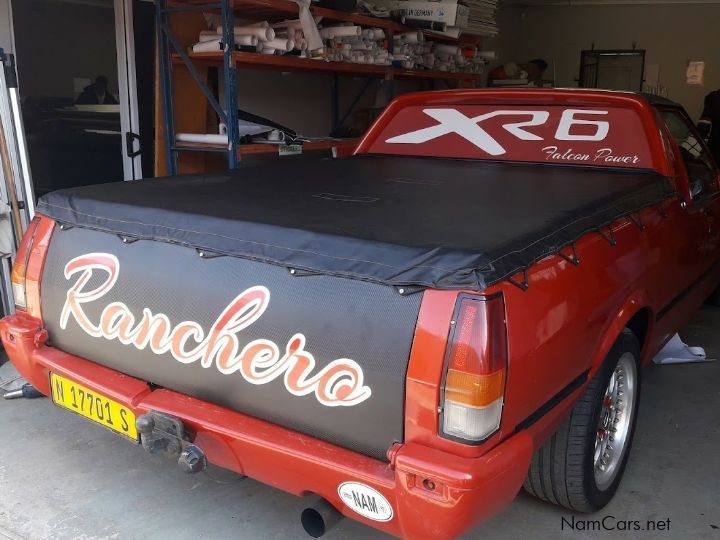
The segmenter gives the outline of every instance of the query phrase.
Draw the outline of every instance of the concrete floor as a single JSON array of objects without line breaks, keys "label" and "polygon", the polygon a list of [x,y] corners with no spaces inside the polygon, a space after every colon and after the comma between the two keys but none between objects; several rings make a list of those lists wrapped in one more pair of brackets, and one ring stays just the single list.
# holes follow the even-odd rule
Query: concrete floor
[{"label": "concrete floor", "polygon": [[[264,485],[216,469],[207,474],[186,477],[169,459],[150,455],[77,416],[53,407],[48,399],[0,401],[0,538],[174,538],[305,538],[299,524],[301,500]],[[643,538],[720,538],[720,362],[703,364],[653,367],[645,371],[640,418],[632,454],[621,488],[612,503],[594,518],[616,516],[607,523],[623,520],[670,520],[670,532],[638,533],[623,531],[588,532],[561,528],[562,517],[571,518],[570,512],[539,502],[522,493],[505,512],[467,535],[467,539]],[[705,308],[681,334],[687,343],[705,346],[711,358],[720,358],[720,309]],[[385,538],[382,534],[346,519],[325,537],[331,540]],[[11,365],[0,367],[0,379],[11,377]]]}]

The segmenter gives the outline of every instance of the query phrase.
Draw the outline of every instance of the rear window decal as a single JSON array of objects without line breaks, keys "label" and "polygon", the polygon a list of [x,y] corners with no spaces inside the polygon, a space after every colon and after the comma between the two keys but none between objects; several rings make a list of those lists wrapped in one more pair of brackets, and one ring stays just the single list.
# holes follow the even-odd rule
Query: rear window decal
[{"label": "rear window decal", "polygon": [[652,159],[641,121],[633,110],[615,107],[600,108],[594,107],[579,108],[555,106],[512,106],[466,105],[454,107],[437,107],[409,106],[397,112],[368,149],[368,153],[400,155],[556,163],[639,168],[652,168]]}]

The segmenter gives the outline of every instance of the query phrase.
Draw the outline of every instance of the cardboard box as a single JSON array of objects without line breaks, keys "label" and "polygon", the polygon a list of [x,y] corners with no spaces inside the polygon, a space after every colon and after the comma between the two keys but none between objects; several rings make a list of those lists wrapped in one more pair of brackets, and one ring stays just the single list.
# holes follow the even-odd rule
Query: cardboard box
[{"label": "cardboard box", "polygon": [[402,10],[404,15],[409,18],[420,20],[433,21],[445,23],[449,26],[464,28],[468,26],[469,11],[469,7],[458,0],[375,0],[374,4],[393,10]]}]

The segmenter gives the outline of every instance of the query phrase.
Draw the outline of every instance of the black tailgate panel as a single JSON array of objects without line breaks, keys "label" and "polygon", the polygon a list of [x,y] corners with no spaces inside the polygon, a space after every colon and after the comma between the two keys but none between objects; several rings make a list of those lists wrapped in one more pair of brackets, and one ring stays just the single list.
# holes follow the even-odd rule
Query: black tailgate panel
[{"label": "black tailgate panel", "polygon": [[[49,249],[41,286],[43,315],[53,346],[155,384],[204,399],[334,443],[383,460],[391,443],[402,440],[405,375],[422,294],[400,295],[394,287],[363,281],[323,275],[292,275],[287,268],[234,257],[201,258],[195,249],[145,239],[126,244],[116,235],[76,227],[65,230],[56,229]],[[207,332],[235,296],[252,286],[265,286],[271,293],[267,309],[255,323],[237,333],[240,348],[255,339],[273,340],[282,353],[292,334],[301,333],[306,336],[306,350],[315,356],[313,375],[334,360],[345,358],[356,361],[364,372],[364,384],[371,389],[372,396],[353,406],[325,406],[312,394],[297,396],[287,391],[282,377],[260,385],[249,384],[240,373],[222,374],[214,364],[206,368],[198,362],[182,364],[168,352],[161,354],[103,337],[93,337],[82,330],[71,314],[65,329],[60,328],[60,317],[69,288],[78,281],[79,273],[66,279],[63,269],[72,258],[95,252],[113,254],[120,264],[117,283],[99,299],[81,305],[89,320],[98,324],[103,308],[112,302],[123,302],[139,320],[145,308],[167,315],[172,326],[182,321],[195,321]],[[107,273],[95,269],[85,291],[106,280]]]}]

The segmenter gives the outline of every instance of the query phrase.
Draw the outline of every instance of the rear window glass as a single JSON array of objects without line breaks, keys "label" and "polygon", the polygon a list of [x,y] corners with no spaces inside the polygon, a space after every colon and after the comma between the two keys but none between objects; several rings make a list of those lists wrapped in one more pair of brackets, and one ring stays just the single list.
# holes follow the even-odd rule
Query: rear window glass
[{"label": "rear window glass", "polygon": [[527,106],[481,105],[442,106],[407,106],[395,115],[369,148],[367,153],[551,163],[637,168],[652,168],[652,158],[643,126],[637,114],[630,109],[609,107]]}]

